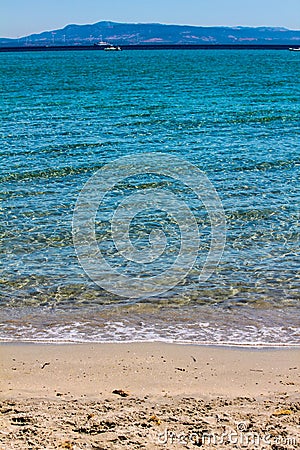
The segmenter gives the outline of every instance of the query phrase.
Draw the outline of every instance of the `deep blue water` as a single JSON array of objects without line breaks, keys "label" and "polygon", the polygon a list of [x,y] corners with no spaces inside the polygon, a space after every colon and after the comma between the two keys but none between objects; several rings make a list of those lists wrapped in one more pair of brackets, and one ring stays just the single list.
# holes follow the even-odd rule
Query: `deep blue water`
[{"label": "deep blue water", "polygon": [[[1,339],[6,340],[69,340],[73,341],[142,340],[173,340],[181,342],[255,344],[300,344],[300,260],[299,256],[300,154],[300,55],[285,51],[177,51],[79,52],[13,53],[0,55],[1,114],[0,219],[0,254],[1,272],[0,285]],[[141,252],[148,250],[150,231],[164,230],[168,243],[165,253],[151,265],[134,263],[116,252],[110,229],[112,213],[127,196],[159,187],[172,192],[189,207],[198,224],[201,237],[201,251],[191,271],[172,289],[157,295],[136,299],[120,297],[97,286],[82,269],[75,252],[72,236],[72,216],[79,193],[91,176],[102,167],[123,156],[138,155],[142,166],[145,152],[156,152],[159,169],[161,152],[170,157],[179,157],[203,171],[215,188],[224,208],[227,223],[226,244],[221,261],[214,273],[205,283],[199,283],[198,276],[211,240],[210,222],[204,207],[186,186],[170,177],[152,174],[126,177],[106,196],[102,211],[98,212],[96,230],[99,247],[115,269],[129,277],[158,274],[171,264],[180,249],[180,230],[166,212],[158,209],[141,211],[132,222],[130,238]]]}]

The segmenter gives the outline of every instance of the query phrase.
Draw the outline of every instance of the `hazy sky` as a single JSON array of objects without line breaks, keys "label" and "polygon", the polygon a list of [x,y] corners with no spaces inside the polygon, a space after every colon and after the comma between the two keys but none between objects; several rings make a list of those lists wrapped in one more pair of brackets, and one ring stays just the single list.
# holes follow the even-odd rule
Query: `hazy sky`
[{"label": "hazy sky", "polygon": [[37,32],[59,28],[71,23],[93,23],[104,20],[123,22],[153,22],[187,24],[208,26],[212,25],[245,26],[281,26],[294,29],[300,29],[300,0],[148,0],[15,0],[0,0],[0,37],[18,37]]}]

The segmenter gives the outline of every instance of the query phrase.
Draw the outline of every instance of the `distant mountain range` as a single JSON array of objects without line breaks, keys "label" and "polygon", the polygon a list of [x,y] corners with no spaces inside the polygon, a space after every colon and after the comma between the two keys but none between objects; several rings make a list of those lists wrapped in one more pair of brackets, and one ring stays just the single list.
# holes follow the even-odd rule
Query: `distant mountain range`
[{"label": "distant mountain range", "polygon": [[146,24],[136,24],[118,23],[104,21],[93,24],[81,25],[68,25],[62,29],[47,31],[38,34],[34,34],[17,39],[0,38],[0,46],[59,45],[84,45],[93,44],[103,40],[110,43],[122,45],[145,44],[240,44],[281,44],[300,45],[300,30],[291,30],[283,28],[263,27],[254,28],[248,27],[208,27],[177,25],[168,25],[152,23]]}]

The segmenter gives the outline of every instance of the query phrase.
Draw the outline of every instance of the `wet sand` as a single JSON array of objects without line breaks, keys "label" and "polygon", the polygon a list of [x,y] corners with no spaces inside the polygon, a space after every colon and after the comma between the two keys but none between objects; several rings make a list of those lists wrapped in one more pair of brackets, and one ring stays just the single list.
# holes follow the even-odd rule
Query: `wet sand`
[{"label": "wet sand", "polygon": [[9,344],[0,344],[0,450],[15,449],[51,449],[58,448],[83,449],[196,448],[235,448],[238,444],[244,448],[253,448],[253,444],[259,444],[260,448],[281,449],[293,449],[300,445],[300,349],[266,350],[256,350],[144,343],[140,344],[55,345]]}]

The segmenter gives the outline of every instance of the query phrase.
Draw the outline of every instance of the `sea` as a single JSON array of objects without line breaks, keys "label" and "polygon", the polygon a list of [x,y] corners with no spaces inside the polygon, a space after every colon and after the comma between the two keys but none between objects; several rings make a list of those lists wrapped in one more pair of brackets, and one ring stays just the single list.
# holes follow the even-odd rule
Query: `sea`
[{"label": "sea", "polygon": [[7,342],[79,343],[84,342],[162,342],[259,347],[300,346],[300,181],[300,55],[295,52],[268,50],[137,50],[117,52],[92,51],[0,53],[1,110],[0,115],[0,268],[0,341]]}]

